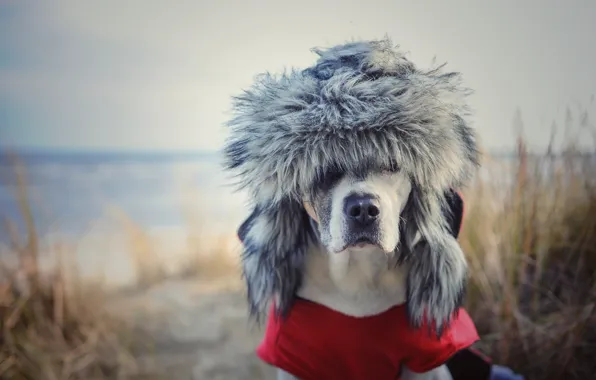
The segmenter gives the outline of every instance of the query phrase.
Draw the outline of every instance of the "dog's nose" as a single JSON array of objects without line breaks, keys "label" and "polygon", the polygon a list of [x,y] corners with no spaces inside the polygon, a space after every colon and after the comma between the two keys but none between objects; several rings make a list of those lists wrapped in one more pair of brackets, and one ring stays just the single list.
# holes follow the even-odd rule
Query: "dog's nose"
[{"label": "dog's nose", "polygon": [[344,211],[347,218],[353,222],[362,226],[369,225],[377,219],[380,213],[378,202],[376,198],[370,195],[361,195],[351,194],[345,200],[345,207]]}]

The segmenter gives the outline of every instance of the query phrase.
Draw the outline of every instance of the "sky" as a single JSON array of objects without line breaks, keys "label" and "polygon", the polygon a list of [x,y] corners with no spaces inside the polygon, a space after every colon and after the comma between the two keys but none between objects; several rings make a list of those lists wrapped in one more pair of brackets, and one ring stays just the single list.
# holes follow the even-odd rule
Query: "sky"
[{"label": "sky", "polygon": [[231,1],[161,0],[46,1],[0,0],[0,146],[84,150],[214,150],[220,147],[226,135],[225,127],[231,96],[248,87],[257,73],[310,66],[316,59],[310,48],[331,46],[354,39],[378,39],[386,35],[402,47],[419,67],[429,67],[433,59],[448,63],[447,69],[463,72],[465,84],[476,91],[470,101],[482,145],[489,150],[506,150],[512,147],[516,136],[512,121],[517,107],[521,110],[526,138],[532,146],[541,147],[549,142],[553,120],[562,124],[566,106],[587,105],[596,90],[596,2],[589,0],[564,1],[540,0],[482,2],[475,0],[424,1],[380,0]]}]

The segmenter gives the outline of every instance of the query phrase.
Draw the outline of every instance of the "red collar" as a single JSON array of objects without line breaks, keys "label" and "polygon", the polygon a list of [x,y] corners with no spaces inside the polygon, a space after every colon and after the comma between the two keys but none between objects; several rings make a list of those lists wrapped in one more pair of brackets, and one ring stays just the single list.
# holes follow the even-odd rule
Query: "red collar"
[{"label": "red collar", "polygon": [[402,363],[414,372],[426,372],[442,364],[458,351],[468,347],[479,339],[474,325],[466,311],[461,309],[441,338],[429,334],[427,328],[413,329],[409,326],[404,305],[394,307],[379,315],[359,318],[348,316],[316,303],[301,299],[297,299],[288,317],[284,320],[274,317],[273,312],[269,315],[265,336],[257,350],[257,354],[262,360],[303,380],[365,380],[369,379],[388,380],[398,379]]}]

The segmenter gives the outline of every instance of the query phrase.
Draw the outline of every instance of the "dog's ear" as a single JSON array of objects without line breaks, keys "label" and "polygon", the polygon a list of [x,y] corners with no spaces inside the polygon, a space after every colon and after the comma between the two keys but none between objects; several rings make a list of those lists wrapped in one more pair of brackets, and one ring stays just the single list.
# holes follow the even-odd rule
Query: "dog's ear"
[{"label": "dog's ear", "polygon": [[465,257],[457,241],[454,227],[450,225],[450,219],[446,218],[445,210],[449,208],[446,197],[423,194],[414,189],[408,205],[404,211],[406,220],[404,235],[404,243],[405,259],[409,264],[409,268],[407,284],[407,308],[410,321],[416,328],[426,324],[440,336],[443,330],[447,327],[461,305],[463,301],[467,277],[467,265]]},{"label": "dog's ear", "polygon": [[259,321],[266,312],[270,301],[275,300],[275,310],[278,315],[286,316],[294,300],[295,295],[301,283],[305,254],[312,240],[313,234],[308,216],[301,203],[287,198],[275,205],[255,205],[251,214],[241,225],[237,233],[243,244],[242,263],[243,276],[246,282],[250,314]]},{"label": "dog's ear", "polygon": [[454,190],[451,189],[445,192],[445,201],[443,213],[446,219],[449,230],[452,235],[457,239],[461,230],[463,221],[464,207],[464,203],[462,197]]}]

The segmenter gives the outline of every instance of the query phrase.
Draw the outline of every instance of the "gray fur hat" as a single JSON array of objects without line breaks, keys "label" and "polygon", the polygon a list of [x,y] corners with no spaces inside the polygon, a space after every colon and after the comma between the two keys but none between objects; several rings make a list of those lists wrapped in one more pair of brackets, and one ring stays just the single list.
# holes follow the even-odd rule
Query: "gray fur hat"
[{"label": "gray fur hat", "polygon": [[234,172],[239,186],[249,191],[254,202],[251,216],[241,227],[240,234],[244,244],[243,271],[248,287],[248,297],[252,314],[258,316],[266,310],[269,301],[276,296],[276,312],[286,315],[300,285],[305,253],[314,236],[309,218],[303,207],[303,196],[312,192],[326,172],[360,172],[396,165],[410,177],[413,187],[407,207],[408,213],[400,244],[400,258],[409,262],[411,267],[408,278],[407,307],[411,323],[419,327],[427,318],[441,329],[461,304],[467,275],[464,254],[446,226],[444,214],[445,192],[452,188],[459,188],[469,180],[479,162],[476,139],[467,119],[469,114],[465,101],[468,90],[462,87],[459,73],[442,71],[442,66],[425,71],[418,68],[388,40],[353,42],[326,49],[313,49],[320,59],[306,70],[294,70],[275,76],[267,73],[259,76],[251,87],[235,98],[233,105],[234,116],[228,124],[230,134],[224,149],[226,169]]}]

